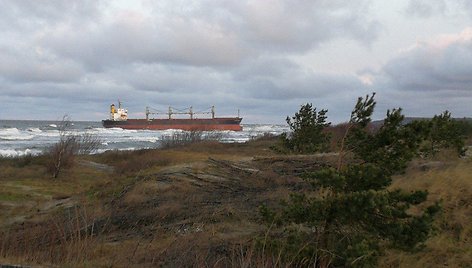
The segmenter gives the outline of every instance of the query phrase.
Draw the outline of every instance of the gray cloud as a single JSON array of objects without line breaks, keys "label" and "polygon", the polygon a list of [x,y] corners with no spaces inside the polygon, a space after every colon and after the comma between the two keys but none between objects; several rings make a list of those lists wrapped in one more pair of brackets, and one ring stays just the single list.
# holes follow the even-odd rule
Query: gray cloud
[{"label": "gray cloud", "polygon": [[[307,69],[289,59],[294,55],[300,55],[330,41],[341,39],[354,40],[367,45],[377,38],[380,23],[368,17],[370,0],[344,1],[230,1],[204,0],[192,2],[184,1],[140,1],[123,8],[117,2],[107,1],[3,1],[0,13],[0,32],[4,38],[0,39],[0,97],[29,105],[45,106],[44,113],[57,114],[63,108],[80,115],[80,119],[99,119],[106,114],[108,103],[119,97],[125,100],[130,109],[139,114],[145,105],[205,106],[216,104],[222,113],[231,113],[236,106],[254,113],[259,110],[265,118],[282,118],[307,98],[325,98],[362,87],[355,76],[324,74]],[[0,117],[13,117],[21,115],[11,112]],[[251,116],[256,121],[259,116]]]},{"label": "gray cloud", "polygon": [[405,13],[410,16],[424,17],[429,17],[436,14],[445,14],[447,7],[445,0],[410,0],[407,7],[405,9]]},{"label": "gray cloud", "polygon": [[245,96],[254,98],[287,100],[309,98],[325,98],[331,95],[339,95],[348,92],[363,90],[365,87],[357,77],[348,75],[325,74],[313,71],[309,69],[301,67],[286,59],[260,59],[244,66],[233,72],[236,86],[241,89]]},{"label": "gray cloud", "polygon": [[421,18],[429,18],[436,15],[448,16],[452,18],[465,13],[469,16],[472,16],[472,2],[468,0],[409,0],[408,4],[404,10],[405,15],[409,16],[413,16]]},{"label": "gray cloud", "polygon": [[378,93],[379,109],[384,110],[399,107],[405,108],[405,114],[416,116],[431,116],[446,110],[452,111],[453,115],[460,117],[470,116],[470,103],[472,103],[472,29],[466,29],[461,34],[444,36],[428,42],[419,43],[414,47],[402,53],[388,62],[380,72],[370,72],[374,79],[373,86]]},{"label": "gray cloud", "polygon": [[7,32],[19,32],[23,33],[29,31],[36,32],[48,27],[57,26],[60,24],[64,25],[65,23],[78,25],[83,25],[100,18],[101,14],[101,8],[106,6],[102,0],[72,0],[68,1],[56,0],[39,0],[35,1],[21,0],[6,0],[1,2],[2,6],[0,10],[0,15],[2,18],[0,21],[0,30]]},{"label": "gray cloud", "polygon": [[471,93],[472,83],[472,35],[470,30],[463,32],[464,37],[457,40],[443,41],[448,43],[443,46],[437,46],[433,44],[421,43],[414,48],[387,63],[384,69],[385,74],[391,81],[397,89],[406,90],[439,91],[437,90],[450,91],[462,91]]},{"label": "gray cloud", "polygon": [[206,0],[190,6],[187,1],[182,2],[174,1],[167,5],[160,3],[154,4],[149,8],[153,11],[151,16],[135,12],[120,12],[115,14],[105,23],[85,24],[78,32],[75,24],[60,23],[58,27],[50,27],[41,35],[40,42],[43,46],[62,56],[83,62],[93,70],[100,70],[102,66],[139,62],[152,63],[161,63],[166,62],[198,66],[229,66],[242,63],[245,59],[269,53],[302,53],[334,38],[351,38],[367,44],[378,36],[379,22],[365,18],[369,1],[331,1],[277,1],[273,2],[257,1],[216,1]]},{"label": "gray cloud", "polygon": [[42,50],[38,47],[32,48],[19,43],[15,48],[9,47],[0,47],[0,77],[19,83],[46,82],[55,82],[59,83],[77,81],[85,73],[80,64],[68,59],[58,58],[54,55]]},{"label": "gray cloud", "polygon": [[74,32],[69,29],[54,29],[43,35],[40,41],[43,46],[50,49],[59,55],[82,62],[93,71],[100,70],[104,67],[113,67],[117,65],[135,63],[171,63],[188,64],[196,66],[207,65],[230,65],[240,60],[244,49],[239,48],[238,41],[203,23],[195,22],[188,23],[177,19],[171,19],[167,22],[174,28],[170,29],[165,25],[156,25],[154,21],[144,18],[136,18],[131,15],[127,16],[124,15],[110,24],[100,26],[98,30],[93,27],[84,30],[79,33]]},{"label": "gray cloud", "polygon": [[[357,97],[376,90],[382,103],[396,106],[404,96],[422,95],[423,99],[432,102],[469,95],[472,55],[469,40],[448,42],[446,46],[437,48],[425,43],[388,62],[381,71],[363,71],[356,73],[327,73],[307,67],[309,63],[300,63],[304,55],[340,41],[353,42],[367,49],[380,37],[381,24],[370,12],[371,0],[257,1],[205,0],[188,2],[183,0],[127,2],[128,7],[120,7],[119,2],[109,1],[3,1],[0,14],[0,100],[3,105],[0,118],[27,118],[32,115],[24,108],[35,106],[35,119],[58,119],[66,112],[76,119],[98,120],[107,116],[108,105],[120,97],[133,116],[141,116],[146,105],[164,109],[167,105],[203,109],[215,104],[219,114],[235,114],[237,107],[241,109],[246,122],[283,122],[285,117],[294,113],[302,103],[311,102],[317,107],[329,109],[330,120],[346,121]],[[411,8],[412,15],[425,16],[435,14],[442,1],[419,2]],[[367,75],[373,78],[372,89],[357,77]],[[416,107],[406,99],[408,107]]]}]

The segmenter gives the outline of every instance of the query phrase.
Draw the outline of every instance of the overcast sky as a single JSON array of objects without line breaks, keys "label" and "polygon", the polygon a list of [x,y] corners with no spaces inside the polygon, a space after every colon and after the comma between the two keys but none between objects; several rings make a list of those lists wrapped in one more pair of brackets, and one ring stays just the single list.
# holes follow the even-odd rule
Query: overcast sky
[{"label": "overcast sky", "polygon": [[90,0],[0,0],[0,119],[59,119],[66,113],[74,120],[99,120],[107,118],[109,105],[120,99],[129,110],[131,117],[143,117],[146,105],[163,110],[169,105],[179,108],[192,106],[197,110],[216,105],[217,115],[236,115],[239,108],[245,123],[284,123],[285,116],[294,114],[303,103],[312,103],[316,107],[329,109],[328,119],[335,123],[347,120],[358,96],[376,92],[378,105],[375,118],[383,118],[387,109],[401,107],[407,116],[431,116],[447,109],[456,117],[472,116],[472,0],[306,0],[231,0],[106,1]]}]

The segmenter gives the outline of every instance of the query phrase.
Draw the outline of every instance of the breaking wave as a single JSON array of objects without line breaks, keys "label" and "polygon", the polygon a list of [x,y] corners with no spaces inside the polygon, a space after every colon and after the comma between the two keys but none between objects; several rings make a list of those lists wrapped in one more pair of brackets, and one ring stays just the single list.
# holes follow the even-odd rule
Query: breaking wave
[{"label": "breaking wave", "polygon": [[20,157],[28,155],[38,155],[42,153],[42,151],[41,150],[31,149],[20,150],[10,149],[0,149],[0,157]]},{"label": "breaking wave", "polygon": [[0,139],[5,140],[28,140],[33,139],[34,135],[31,135],[23,131],[21,131],[16,128],[7,128],[5,129],[0,129]]},{"label": "breaking wave", "polygon": [[40,133],[43,131],[39,128],[29,128],[28,131],[31,132],[36,133]]},{"label": "breaking wave", "polygon": [[[60,134],[58,127],[59,123],[55,121],[0,121],[0,137],[0,156],[21,156],[27,154],[39,154],[47,148],[58,141]],[[102,141],[98,152],[103,152],[109,150],[133,150],[155,148],[159,147],[164,137],[183,132],[184,131],[174,129],[155,131],[157,130],[126,130],[119,128],[103,128],[100,122],[74,122],[74,125],[67,131],[76,135],[88,133],[96,136]],[[256,137],[264,135],[267,133],[275,135],[288,131],[286,126],[267,124],[243,124],[243,130],[238,132],[232,131],[214,131],[201,133],[203,136],[217,134],[220,138],[222,142],[233,143],[245,142]]]}]

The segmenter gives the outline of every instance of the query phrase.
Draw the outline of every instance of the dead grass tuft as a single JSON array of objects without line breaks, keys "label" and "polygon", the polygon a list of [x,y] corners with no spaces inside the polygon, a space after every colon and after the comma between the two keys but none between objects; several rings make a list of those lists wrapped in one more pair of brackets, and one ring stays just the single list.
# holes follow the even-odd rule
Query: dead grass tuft
[{"label": "dead grass tuft", "polygon": [[90,258],[97,233],[95,219],[97,216],[86,208],[75,206],[60,212],[52,214],[47,220],[35,223],[28,223],[1,230],[0,235],[0,258],[6,259],[22,263],[24,262],[48,265],[62,263],[76,264],[82,263]]}]

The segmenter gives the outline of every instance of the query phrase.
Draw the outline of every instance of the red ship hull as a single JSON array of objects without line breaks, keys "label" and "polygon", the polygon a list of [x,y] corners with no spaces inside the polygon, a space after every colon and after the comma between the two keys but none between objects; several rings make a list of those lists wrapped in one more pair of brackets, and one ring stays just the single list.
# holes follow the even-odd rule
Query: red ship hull
[{"label": "red ship hull", "polygon": [[156,130],[177,129],[191,131],[195,130],[202,131],[222,130],[241,131],[242,129],[240,123],[243,118],[235,117],[230,117],[226,118],[202,119],[148,119],[150,120],[142,119],[129,119],[125,121],[102,120],[102,123],[105,128],[113,128],[132,129],[136,130],[140,129],[147,130]]}]

